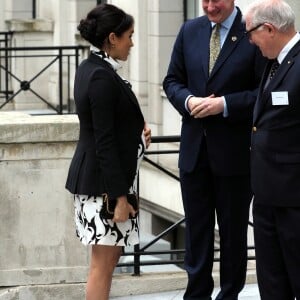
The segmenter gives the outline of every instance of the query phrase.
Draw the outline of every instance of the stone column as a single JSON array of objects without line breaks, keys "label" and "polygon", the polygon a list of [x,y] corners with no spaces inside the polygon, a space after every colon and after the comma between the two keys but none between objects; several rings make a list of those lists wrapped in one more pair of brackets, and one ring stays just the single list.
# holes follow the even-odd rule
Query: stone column
[{"label": "stone column", "polygon": [[167,0],[163,1],[155,0],[153,1],[148,1],[149,28],[148,33],[148,46],[149,50],[148,63],[148,78],[149,110],[149,119],[154,128],[154,134],[162,135],[167,133],[163,132],[163,128],[162,126],[168,117],[164,115],[163,104],[161,95],[162,93],[161,85],[167,71],[173,45],[180,26],[183,21],[183,1],[177,0]]}]

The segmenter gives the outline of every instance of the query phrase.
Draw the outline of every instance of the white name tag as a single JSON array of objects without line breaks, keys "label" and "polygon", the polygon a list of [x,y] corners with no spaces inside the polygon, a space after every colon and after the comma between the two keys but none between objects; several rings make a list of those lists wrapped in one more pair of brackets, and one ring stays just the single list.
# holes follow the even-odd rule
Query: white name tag
[{"label": "white name tag", "polygon": [[287,91],[284,91],[280,92],[272,92],[272,105],[289,105],[288,93]]}]

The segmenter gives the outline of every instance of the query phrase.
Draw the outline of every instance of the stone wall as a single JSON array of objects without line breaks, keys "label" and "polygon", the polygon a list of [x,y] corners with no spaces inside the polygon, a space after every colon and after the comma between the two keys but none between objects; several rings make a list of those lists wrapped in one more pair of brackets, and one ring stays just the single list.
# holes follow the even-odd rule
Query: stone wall
[{"label": "stone wall", "polygon": [[64,187],[70,160],[73,154],[78,134],[78,121],[76,115],[54,116],[30,116],[26,114],[14,112],[0,112],[0,239],[1,243],[0,252],[0,286],[32,285],[37,284],[68,283],[85,282],[89,256],[88,249],[81,244],[76,237],[73,220],[73,209],[72,196]]}]

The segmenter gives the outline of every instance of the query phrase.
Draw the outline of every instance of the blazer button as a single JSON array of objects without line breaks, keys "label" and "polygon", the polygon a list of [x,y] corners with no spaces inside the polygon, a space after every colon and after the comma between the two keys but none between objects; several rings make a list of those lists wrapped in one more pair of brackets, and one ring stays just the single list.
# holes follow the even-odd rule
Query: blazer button
[{"label": "blazer button", "polygon": [[257,127],[255,126],[254,125],[252,129],[254,133],[255,132],[257,131]]}]

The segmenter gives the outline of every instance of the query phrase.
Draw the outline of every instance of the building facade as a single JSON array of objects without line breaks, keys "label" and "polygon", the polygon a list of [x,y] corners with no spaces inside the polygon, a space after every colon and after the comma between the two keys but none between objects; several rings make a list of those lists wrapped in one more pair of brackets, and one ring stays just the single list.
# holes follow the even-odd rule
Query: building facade
[{"label": "building facade", "polygon": [[[5,32],[9,31],[13,32],[12,47],[87,45],[79,38],[76,28],[81,18],[85,17],[86,13],[98,3],[105,2],[119,6],[135,17],[134,47],[127,62],[123,63],[121,75],[130,81],[139,100],[146,119],[154,136],[180,135],[181,118],[167,100],[162,89],[162,82],[166,73],[174,41],[181,25],[185,19],[194,17],[202,14],[201,0],[110,0],[104,1],[98,0],[0,0],[0,31]],[[141,194],[146,200],[143,222],[143,226],[147,232],[157,231],[164,226],[164,222],[174,222],[178,217],[183,215],[179,184],[162,175],[151,167],[143,166],[141,173]],[[41,93],[48,94],[55,104],[57,95],[54,91],[58,83],[53,79],[58,71],[50,70],[41,86],[37,87]],[[5,109],[32,109],[45,107],[44,103],[33,101],[29,94],[16,98],[14,104],[8,105]],[[24,62],[12,66],[18,71],[21,77],[26,77],[30,71],[43,64],[43,60],[35,60],[34,64],[28,65]],[[163,158],[154,157],[156,161],[166,166],[167,170],[177,173],[177,155]],[[293,7],[300,22],[300,2],[295,0],[286,1]],[[242,9],[252,0],[237,0],[236,4]],[[68,83],[72,84],[75,69],[73,65]],[[166,145],[174,149],[179,148],[177,143]],[[154,146],[153,147],[162,148],[166,146]]]}]

